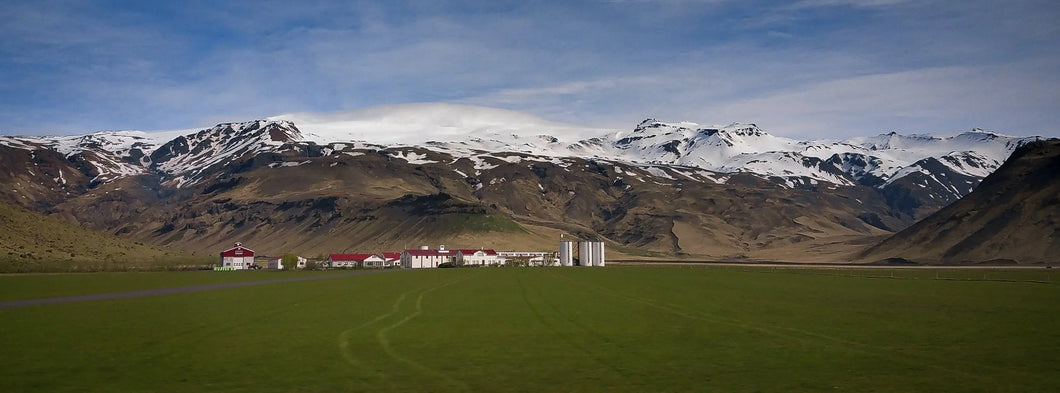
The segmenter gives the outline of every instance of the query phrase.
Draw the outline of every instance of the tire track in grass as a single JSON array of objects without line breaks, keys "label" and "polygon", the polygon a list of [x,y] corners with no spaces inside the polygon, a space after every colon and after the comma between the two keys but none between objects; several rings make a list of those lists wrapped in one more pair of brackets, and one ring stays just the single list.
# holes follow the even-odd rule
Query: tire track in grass
[{"label": "tire track in grass", "polygon": [[[375,336],[377,341],[385,353],[393,359],[399,362],[404,363],[425,374],[431,375],[454,387],[461,391],[472,391],[467,384],[455,379],[448,375],[404,356],[397,352],[391,344],[388,333],[394,329],[421,315],[423,311],[423,298],[427,294],[448,286],[470,279],[472,276],[462,278],[450,281],[428,289],[422,290],[416,298],[415,306],[415,310],[400,320],[377,331]],[[454,389],[445,388],[444,391],[453,391]]]},{"label": "tire track in grass", "polygon": [[385,319],[397,313],[401,305],[408,295],[421,289],[413,289],[400,294],[396,299],[392,306],[390,311],[379,315],[372,319],[359,325],[340,332],[337,339],[340,352],[347,363],[356,368],[363,368],[375,375],[375,372],[360,363],[349,349],[350,338],[353,333],[359,330],[380,322]]},{"label": "tire track in grass", "polygon": [[[530,301],[527,293],[528,291],[521,277],[521,272],[516,272],[516,279],[519,286],[522,298],[537,320],[547,327],[549,331],[554,333],[552,334],[568,346],[572,347],[587,355],[589,359],[615,373],[619,376],[630,375],[628,371],[619,369],[612,364],[603,360],[597,353],[593,351],[587,346],[581,345],[579,341],[573,340],[566,335],[560,333],[559,325],[550,321],[541,310]],[[540,291],[534,290],[537,298],[554,311],[555,314],[559,315],[558,309],[553,305],[545,300]],[[593,333],[593,332],[581,324],[574,321],[569,318],[563,317],[568,323],[586,332]],[[603,340],[605,343],[613,345],[610,340]],[[597,334],[590,334],[589,337],[597,337]]]},{"label": "tire track in grass", "polygon": [[[708,315],[698,311],[685,309],[671,303],[656,303],[641,297],[627,295],[600,285],[580,281],[551,272],[555,276],[580,286],[588,288],[628,301],[645,305],[675,315],[690,319],[731,326],[756,331],[762,333],[811,344],[821,340],[830,341],[840,344],[846,344],[836,347],[846,351],[890,359],[911,366],[923,368],[929,368],[947,372],[961,377],[978,379],[989,382],[993,382],[991,378],[982,374],[940,366],[935,362],[911,359],[909,354],[899,354],[863,343],[805,331],[798,329],[776,326],[772,328],[765,327],[732,318],[726,318]],[[802,337],[777,331],[777,328],[802,334]],[[966,366],[984,366],[964,364]]]}]

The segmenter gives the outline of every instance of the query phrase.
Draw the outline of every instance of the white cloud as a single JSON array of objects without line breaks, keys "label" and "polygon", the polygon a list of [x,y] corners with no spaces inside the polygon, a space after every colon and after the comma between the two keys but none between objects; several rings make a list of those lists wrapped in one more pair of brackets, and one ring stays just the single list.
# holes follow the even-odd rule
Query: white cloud
[{"label": "white cloud", "polygon": [[803,137],[836,137],[866,135],[889,131],[920,132],[947,132],[980,127],[1021,135],[1039,134],[1056,135],[1058,130],[1043,128],[1047,124],[1055,124],[1060,118],[1055,111],[1046,118],[1039,117],[1060,101],[1060,93],[1053,88],[1060,80],[1043,81],[1023,72],[1042,64],[1021,64],[996,67],[956,67],[934,68],[852,77],[787,88],[758,97],[730,102],[713,108],[711,112],[728,119],[755,122],[776,134]]}]

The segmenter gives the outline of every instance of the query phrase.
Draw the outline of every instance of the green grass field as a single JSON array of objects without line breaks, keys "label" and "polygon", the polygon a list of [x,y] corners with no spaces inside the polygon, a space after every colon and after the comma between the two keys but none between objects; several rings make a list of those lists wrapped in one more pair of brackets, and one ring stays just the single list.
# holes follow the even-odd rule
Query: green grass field
[{"label": "green grass field", "polygon": [[[687,392],[692,391],[745,392],[1047,392],[1060,387],[1060,286],[1050,283],[1050,270],[1020,271],[1026,282],[961,281],[935,280],[931,270],[903,279],[852,277],[825,271],[780,271],[724,268],[610,267],[606,268],[496,268],[405,271],[143,298],[36,306],[0,310],[0,391],[210,392],[473,391]],[[129,289],[130,274],[104,273],[75,276],[0,276],[6,299],[27,298],[12,291],[36,291],[36,286],[75,286],[67,295],[119,281]],[[184,273],[158,273],[151,286],[195,285],[200,280],[246,279],[238,274],[188,276]],[[34,280],[32,286],[13,284],[22,279]]]}]

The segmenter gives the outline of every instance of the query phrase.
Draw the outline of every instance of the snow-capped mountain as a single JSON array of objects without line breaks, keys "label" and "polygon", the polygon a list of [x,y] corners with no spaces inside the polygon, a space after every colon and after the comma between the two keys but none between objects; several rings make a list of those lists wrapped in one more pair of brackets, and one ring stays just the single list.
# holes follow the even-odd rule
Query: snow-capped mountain
[{"label": "snow-capped mountain", "polygon": [[714,126],[646,120],[628,130],[591,129],[552,123],[514,112],[456,105],[415,105],[391,109],[313,117],[296,115],[175,132],[104,131],[83,136],[0,138],[0,201],[66,217],[92,228],[162,244],[174,242],[190,249],[234,235],[283,241],[290,245],[320,241],[335,245],[350,244],[343,233],[359,233],[356,242],[443,241],[453,227],[474,219],[478,228],[514,228],[526,223],[523,241],[532,242],[552,236],[532,228],[546,228],[668,253],[767,258],[793,244],[811,251],[901,229],[970,192],[983,177],[995,170],[1013,149],[1032,140],[976,130],[950,137],[890,134],[837,141],[801,141],[772,135],[751,123]]},{"label": "snow-capped mountain", "polygon": [[164,174],[172,186],[180,187],[189,182],[193,183],[202,179],[201,174],[208,172],[213,168],[226,166],[238,160],[277,150],[286,143],[303,140],[301,133],[294,124],[288,121],[273,121],[259,120],[250,122],[220,124],[193,134],[180,136],[162,145],[150,152],[150,158],[147,163],[150,168]]},{"label": "snow-capped mountain", "polygon": [[[211,166],[224,165],[245,156],[282,151],[284,144],[338,145],[322,150],[328,154],[366,143],[398,147],[420,147],[462,157],[514,152],[546,157],[580,157],[648,165],[676,165],[723,173],[752,173],[792,186],[822,182],[844,185],[859,184],[883,188],[911,174],[923,174],[923,186],[949,191],[945,198],[956,198],[971,191],[979,180],[995,170],[1015,148],[1035,138],[1008,136],[977,130],[950,137],[890,134],[836,141],[819,140],[801,141],[771,135],[753,124],[731,124],[723,127],[645,120],[628,132],[582,128],[547,122],[527,115],[495,109],[445,104],[421,104],[327,116],[287,115],[267,120],[223,124],[185,135],[131,131],[99,132],[82,136],[44,137],[0,137],[0,144],[23,149],[47,148],[59,152],[72,161],[84,161],[98,184],[155,170],[177,187],[198,181]],[[304,119],[308,125],[301,128],[285,118]]]},{"label": "snow-capped mountain", "polygon": [[643,161],[691,166],[722,172],[749,172],[765,176],[788,177],[802,177],[843,185],[857,184],[883,186],[914,172],[928,173],[920,161],[934,158],[934,168],[981,179],[998,167],[1015,148],[1034,139],[1005,136],[977,130],[945,138],[918,135],[904,136],[892,133],[869,138],[858,138],[840,141],[798,141],[768,134],[753,124],[733,124],[723,127],[701,127],[690,123],[668,124],[649,119],[611,144],[625,152],[621,157],[635,162]]}]

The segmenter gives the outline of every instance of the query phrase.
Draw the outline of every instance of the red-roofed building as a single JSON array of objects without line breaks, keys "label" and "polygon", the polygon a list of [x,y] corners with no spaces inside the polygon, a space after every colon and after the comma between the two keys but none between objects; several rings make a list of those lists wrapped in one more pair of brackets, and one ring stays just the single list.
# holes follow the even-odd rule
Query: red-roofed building
[{"label": "red-roofed building", "polygon": [[456,261],[458,265],[471,266],[484,266],[499,265],[504,263],[505,259],[499,256],[495,250],[491,249],[460,249],[456,251]]},{"label": "red-roofed building", "polygon": [[238,270],[250,269],[254,264],[254,258],[255,252],[247,248],[243,247],[241,243],[237,242],[233,247],[220,253],[220,266],[225,267],[229,267]]},{"label": "red-roofed building", "polygon": [[431,250],[426,247],[422,247],[418,249],[405,250],[401,255],[400,259],[401,265],[405,268],[437,268],[440,264],[454,261],[455,253],[450,250],[446,250],[444,246],[440,246],[438,250]]},{"label": "red-roofed building", "polygon": [[402,253],[398,252],[383,252],[382,256],[384,260],[384,267],[389,267],[400,264],[401,257]]},{"label": "red-roofed building", "polygon": [[[330,254],[328,260],[328,267],[334,268],[374,267],[378,263],[380,267],[384,261],[382,258],[374,254]],[[374,266],[369,266],[370,264]]]}]

